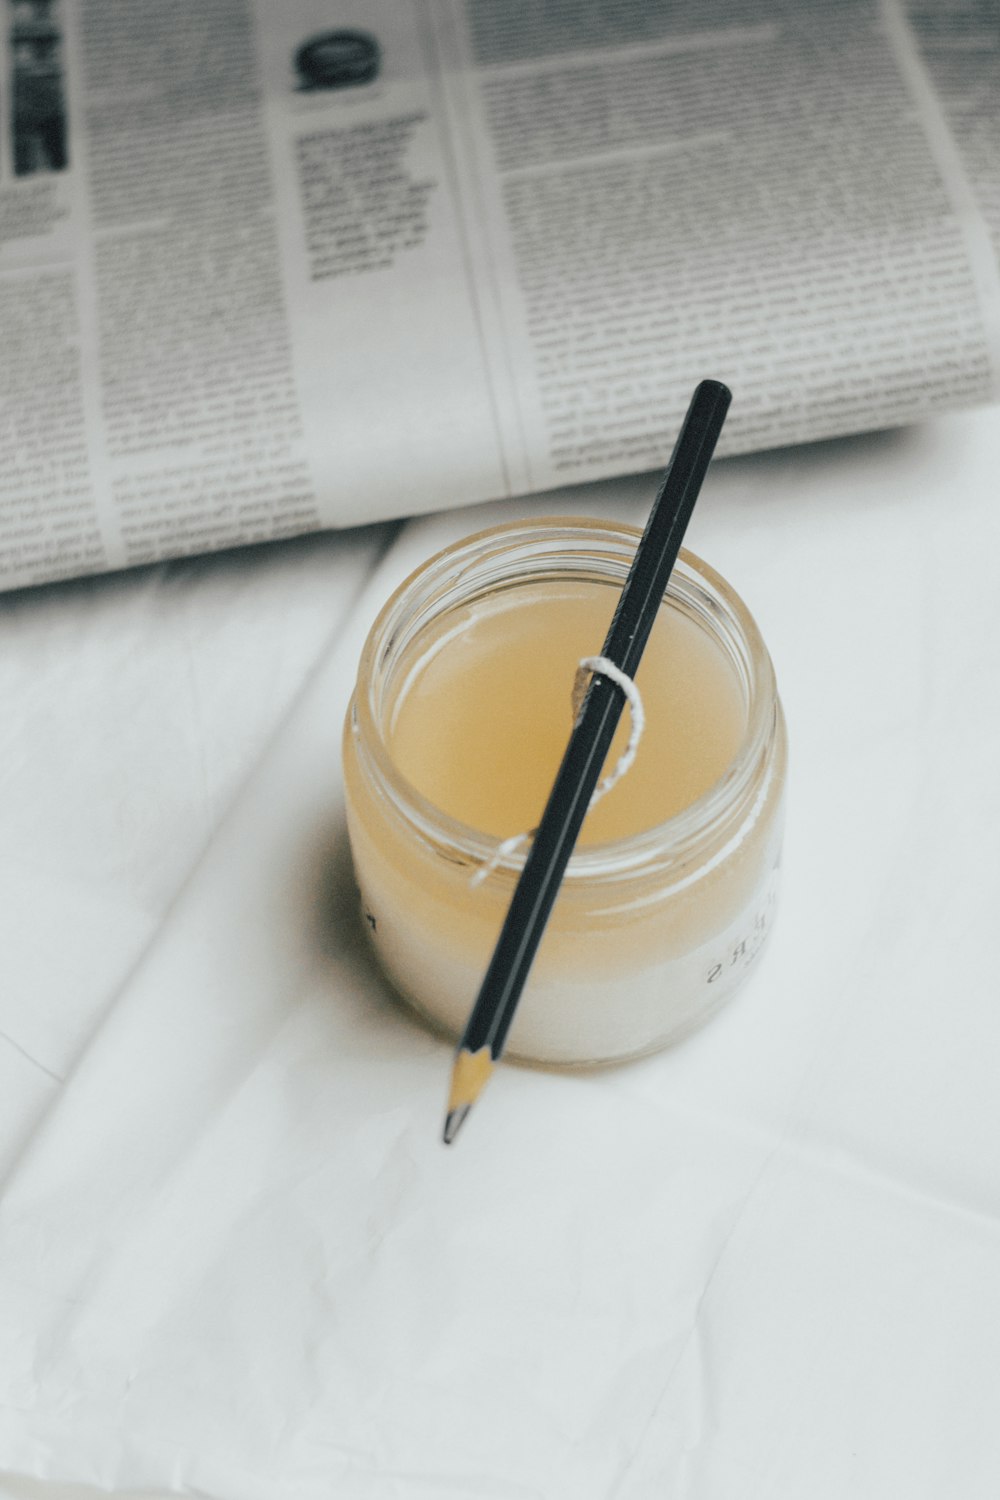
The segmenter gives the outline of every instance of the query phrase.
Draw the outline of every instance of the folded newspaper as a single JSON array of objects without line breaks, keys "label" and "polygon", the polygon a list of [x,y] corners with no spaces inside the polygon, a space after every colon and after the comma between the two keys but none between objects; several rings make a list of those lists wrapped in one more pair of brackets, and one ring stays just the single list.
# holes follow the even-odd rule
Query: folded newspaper
[{"label": "folded newspaper", "polygon": [[660,466],[694,381],[723,377],[737,393],[721,452],[753,450],[910,422],[932,411],[992,400],[1000,368],[1000,18],[993,0],[577,0],[119,0],[0,0],[0,49],[6,61],[0,140],[0,587],[8,588]]}]

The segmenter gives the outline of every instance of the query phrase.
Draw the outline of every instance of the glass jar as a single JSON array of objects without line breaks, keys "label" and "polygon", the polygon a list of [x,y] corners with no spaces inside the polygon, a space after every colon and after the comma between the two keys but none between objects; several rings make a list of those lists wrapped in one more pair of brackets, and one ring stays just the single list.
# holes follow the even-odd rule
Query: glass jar
[{"label": "glass jar", "polygon": [[[747,607],[713,569],[682,549],[662,606],[686,612],[733,667],[745,708],[743,738],[725,773],[703,795],[668,820],[627,838],[577,848],[571,860],[507,1040],[506,1056],[549,1065],[594,1065],[641,1055],[672,1042],[702,1023],[732,996],[753,968],[772,924],[780,856],[786,763],[785,724],[769,655]],[[455,1039],[464,1028],[525,858],[525,847],[498,855],[498,839],[457,821],[425,798],[398,770],[387,747],[392,711],[424,638],[441,632],[449,613],[516,587],[590,581],[622,589],[641,533],[633,527],[587,520],[556,519],[505,525],[473,535],[437,554],[410,576],[384,606],[367,639],[344,731],[345,792],[350,840],[365,922],[375,953],[390,983],[434,1028]]]}]

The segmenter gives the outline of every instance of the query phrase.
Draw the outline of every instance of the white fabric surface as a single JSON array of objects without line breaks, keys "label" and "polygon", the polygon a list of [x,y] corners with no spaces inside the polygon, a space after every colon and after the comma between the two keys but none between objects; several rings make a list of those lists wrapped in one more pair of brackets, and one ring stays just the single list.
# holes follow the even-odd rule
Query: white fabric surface
[{"label": "white fabric surface", "polygon": [[529,1500],[992,1497],[1000,1491],[1000,1108],[994,918],[1000,902],[998,731],[1000,727],[1000,415],[994,408],[903,431],[716,464],[688,539],[747,599],[771,648],[789,721],[792,771],[780,916],[766,959],[730,1008],[682,1046],[635,1065],[581,1076],[502,1067],[455,1148],[438,1140],[452,1055],[386,995],[356,924],[339,784],[339,730],[365,628],[391,586],[436,546],[503,515],[573,511],[643,520],[653,489],[642,479],[368,532],[19,597],[5,603],[0,662],[7,706],[0,831],[5,918],[0,1057],[6,1176],[0,1195],[0,1495],[23,1500],[113,1492],[242,1500]]}]

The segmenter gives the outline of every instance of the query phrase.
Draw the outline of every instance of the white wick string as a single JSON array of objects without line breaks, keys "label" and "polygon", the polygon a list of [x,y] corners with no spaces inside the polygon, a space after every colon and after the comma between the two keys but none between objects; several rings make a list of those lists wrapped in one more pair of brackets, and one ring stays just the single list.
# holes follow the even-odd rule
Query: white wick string
[{"label": "white wick string", "polygon": [[[574,723],[578,722],[592,675],[599,675],[614,683],[623,693],[629,705],[631,726],[626,746],[612,770],[596,787],[588,805],[588,811],[626,775],[634,763],[645,725],[645,715],[641,696],[635,682],[607,657],[596,656],[581,658],[575,677],[572,698]],[[535,835],[536,829],[511,836],[499,843],[490,857],[470,876],[470,886],[475,889],[495,870],[504,858],[515,853]]]},{"label": "white wick string", "polygon": [[581,659],[575,679],[573,694],[573,707],[575,719],[579,718],[592,675],[602,675],[620,688],[627,700],[630,709],[631,729],[628,741],[614,768],[596,787],[589,804],[591,808],[624,777],[633,765],[645,726],[645,717],[643,703],[635,682],[607,657],[598,656]]}]

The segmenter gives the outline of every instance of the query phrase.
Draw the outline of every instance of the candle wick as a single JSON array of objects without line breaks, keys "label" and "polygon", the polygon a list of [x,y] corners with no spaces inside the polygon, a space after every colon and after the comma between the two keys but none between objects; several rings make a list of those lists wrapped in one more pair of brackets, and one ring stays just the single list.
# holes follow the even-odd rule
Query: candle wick
[{"label": "candle wick", "polygon": [[621,689],[629,705],[631,725],[628,741],[614,768],[596,787],[588,804],[591,808],[626,775],[634,763],[645,726],[645,713],[640,693],[633,679],[606,656],[581,658],[575,680],[573,694],[574,719],[578,721],[591,677],[597,674],[608,679]]},{"label": "candle wick", "polygon": [[[610,773],[598,783],[590,799],[588,810],[617,785],[628,772],[634,763],[645,726],[645,712],[640,693],[633,679],[606,656],[582,657],[577,668],[572,695],[573,722],[578,722],[591,679],[598,674],[615,684],[624,694],[630,710],[630,734],[625,748]],[[514,854],[536,834],[537,828],[507,838],[498,844],[491,855],[470,877],[469,886],[474,889],[484,882],[506,857]]]},{"label": "candle wick", "polygon": [[529,832],[524,832],[508,837],[498,844],[489,858],[476,869],[470,878],[469,883],[470,888],[474,889],[484,882],[499,865],[504,858],[517,853],[521,846],[528,843],[538,829],[533,829]]}]

